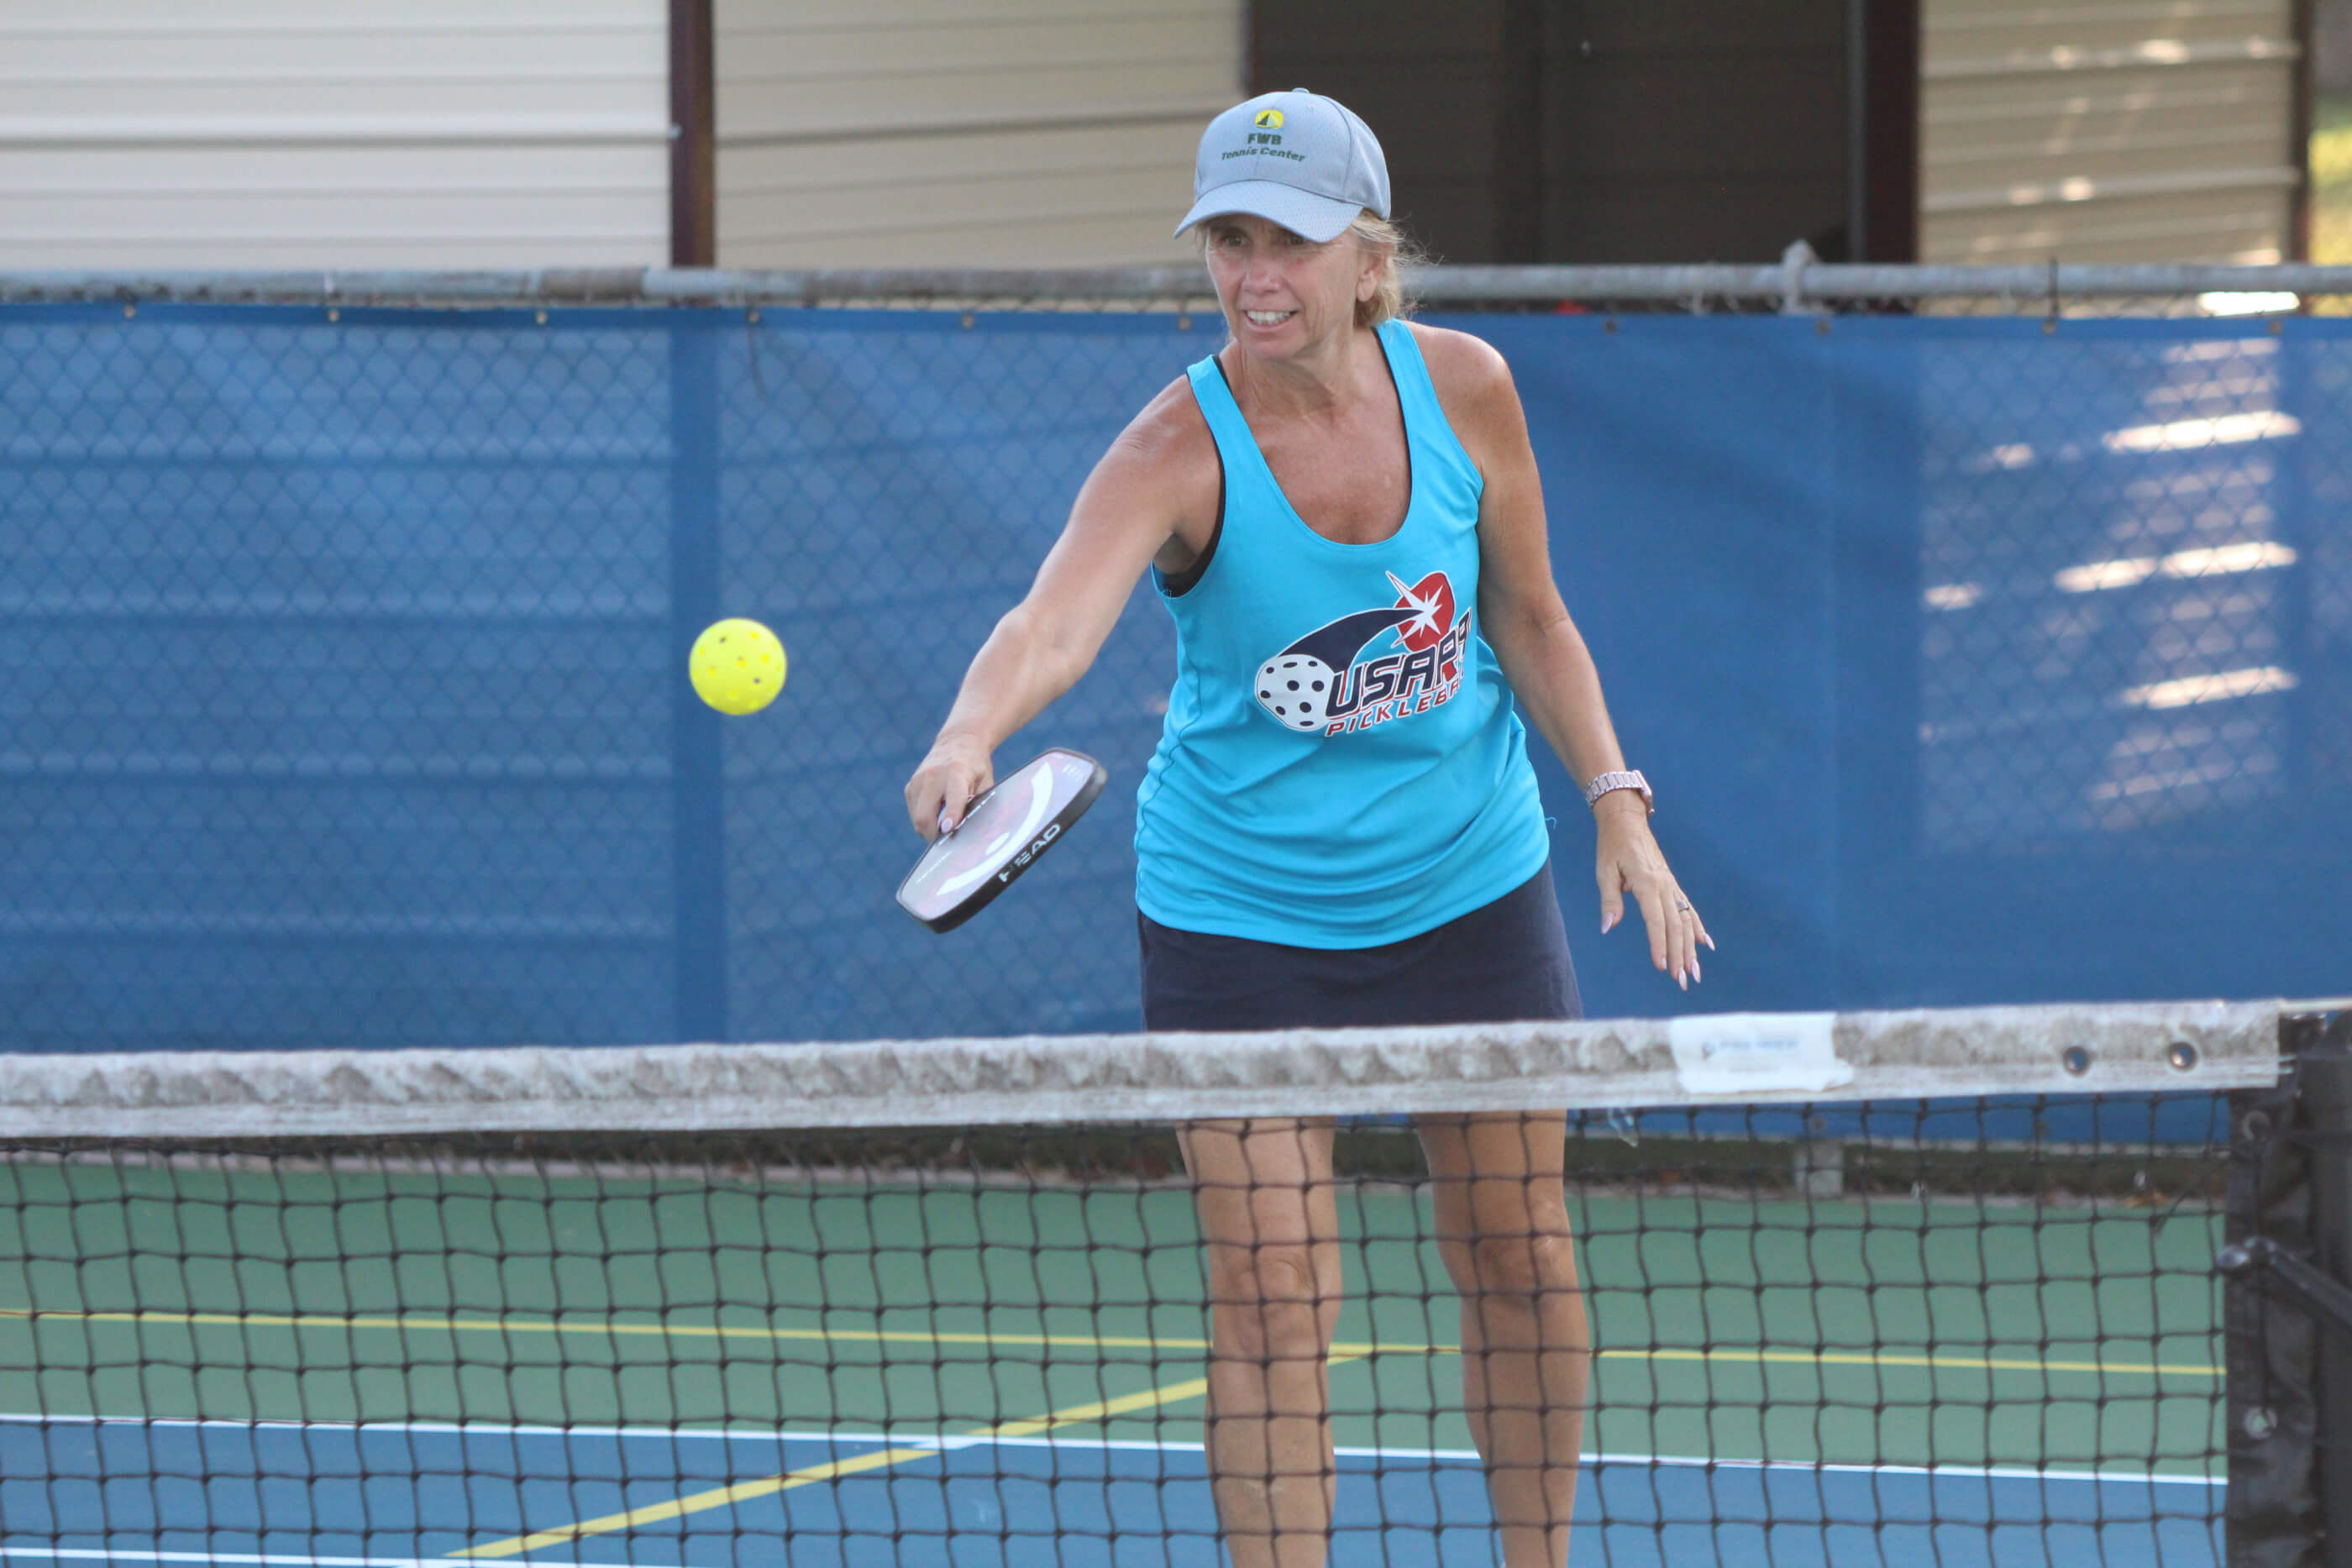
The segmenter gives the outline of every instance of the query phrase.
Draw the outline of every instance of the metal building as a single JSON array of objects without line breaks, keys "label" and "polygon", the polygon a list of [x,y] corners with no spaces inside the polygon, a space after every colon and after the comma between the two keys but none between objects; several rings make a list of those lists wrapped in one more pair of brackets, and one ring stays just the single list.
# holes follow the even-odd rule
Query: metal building
[{"label": "metal building", "polygon": [[2294,0],[1925,0],[1922,55],[1919,260],[1954,263],[2195,261],[2268,264],[2295,256],[2308,119],[2302,99],[2304,56]]},{"label": "metal building", "polygon": [[649,264],[666,256],[668,240],[667,18],[658,0],[14,0],[0,8],[0,266],[14,267],[449,267]]},{"label": "metal building", "polygon": [[[487,267],[664,265],[674,258],[679,166],[715,169],[717,250],[676,258],[737,266],[959,264],[1099,265],[1170,259],[1169,216],[1182,208],[1198,126],[1239,93],[1241,0],[1006,0],[981,16],[957,0],[817,0],[786,6],[744,0],[216,0],[199,7],[163,0],[16,0],[0,10],[0,267]],[[707,28],[704,75],[680,82],[671,44]]]},{"label": "metal building", "polygon": [[1768,261],[1798,237],[1830,260],[2268,261],[2300,254],[2308,0],[1786,0],[1765,12],[1728,0],[1653,6],[1612,0],[1356,0],[1343,14],[1317,0],[16,0],[0,9],[0,267],[448,267],[636,266],[1110,265],[1174,258],[1165,219],[1183,204],[1193,140],[1207,116],[1249,89],[1308,85],[1347,97],[1390,136],[1400,205],[1440,254],[1454,261]]},{"label": "metal building", "polygon": [[1094,265],[1167,260],[1182,254],[1168,232],[1189,201],[1192,157],[1202,124],[1241,95],[1242,0],[999,0],[982,11],[959,0],[804,0],[787,6],[754,0],[719,0],[715,13],[717,258],[730,267],[878,266],[941,262],[971,266]]}]

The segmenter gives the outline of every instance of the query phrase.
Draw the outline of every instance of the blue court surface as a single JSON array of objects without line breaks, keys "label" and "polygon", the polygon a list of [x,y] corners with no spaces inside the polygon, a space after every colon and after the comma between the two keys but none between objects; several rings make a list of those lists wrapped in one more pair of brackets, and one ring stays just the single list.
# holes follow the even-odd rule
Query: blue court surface
[{"label": "blue court surface", "polygon": [[[1202,1451],[1197,1446],[1066,1440],[396,1425],[308,1425],[17,1417],[0,1422],[0,1554],[11,1562],[207,1563],[345,1568],[457,1560],[662,1566],[788,1563],[797,1568],[1215,1567],[1221,1562]],[[1587,1461],[1571,1560],[1577,1565],[1935,1563],[1943,1568],[2095,1561],[2104,1568],[2220,1563],[2221,1486],[2203,1479],[2076,1473],[1735,1463],[1604,1456]],[[1465,1452],[1343,1450],[1333,1563],[1483,1567],[1496,1561],[1480,1469]]]}]

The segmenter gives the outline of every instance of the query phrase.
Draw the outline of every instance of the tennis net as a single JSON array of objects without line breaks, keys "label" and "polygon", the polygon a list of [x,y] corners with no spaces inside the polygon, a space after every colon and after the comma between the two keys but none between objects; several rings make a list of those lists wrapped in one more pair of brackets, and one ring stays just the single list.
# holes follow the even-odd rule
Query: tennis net
[{"label": "tennis net", "polygon": [[[2231,1431],[2221,1282],[2236,1103],[2276,1092],[2280,1008],[2220,1003],[1693,1019],[1275,1035],[1069,1037],[860,1045],[0,1057],[0,1557],[113,1562],[1212,1564],[1257,1549],[1219,1531],[1305,1518],[1247,1473],[1307,1460],[1329,1503],[1332,1563],[1486,1564],[1544,1549],[1570,1478],[1577,1563],[2046,1562],[2080,1550],[2110,1565],[2220,1561]],[[1567,1316],[1523,1198],[1561,1156],[1583,1317]],[[1308,1275],[1234,1266],[1235,1212],[1269,1256],[1294,1241],[1284,1216],[1311,1213]],[[1189,1183],[1180,1129],[1206,1176],[1232,1172],[1233,1118],[1252,1118],[1251,1192]],[[1286,1155],[1318,1136],[1285,1118],[1333,1118],[1328,1182]],[[1204,1430],[1213,1381],[1221,1448],[1213,1485]]]}]

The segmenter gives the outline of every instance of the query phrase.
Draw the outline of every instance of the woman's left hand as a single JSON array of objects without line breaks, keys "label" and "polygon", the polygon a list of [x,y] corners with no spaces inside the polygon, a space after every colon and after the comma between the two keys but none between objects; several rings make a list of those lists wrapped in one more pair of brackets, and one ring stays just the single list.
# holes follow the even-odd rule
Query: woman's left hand
[{"label": "woman's left hand", "polygon": [[1670,974],[1684,989],[1701,977],[1697,949],[1702,942],[1711,951],[1716,946],[1693,905],[1674,877],[1649,828],[1646,808],[1636,791],[1622,790],[1601,796],[1595,808],[1598,840],[1597,875],[1601,894],[1604,935],[1623,918],[1625,894],[1635,898],[1646,923],[1654,967]]}]

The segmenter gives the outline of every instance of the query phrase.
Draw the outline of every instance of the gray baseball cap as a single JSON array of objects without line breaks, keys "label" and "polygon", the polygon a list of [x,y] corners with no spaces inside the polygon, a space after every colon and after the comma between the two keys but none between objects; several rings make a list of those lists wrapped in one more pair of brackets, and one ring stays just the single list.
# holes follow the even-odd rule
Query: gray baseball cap
[{"label": "gray baseball cap", "polygon": [[1318,244],[1336,238],[1367,207],[1381,217],[1390,215],[1390,185],[1382,150],[1363,120],[1335,100],[1300,89],[1258,96],[1217,115],[1202,136],[1196,159],[1195,203],[1176,228],[1178,234],[1206,218],[1238,214],[1256,214]]}]

